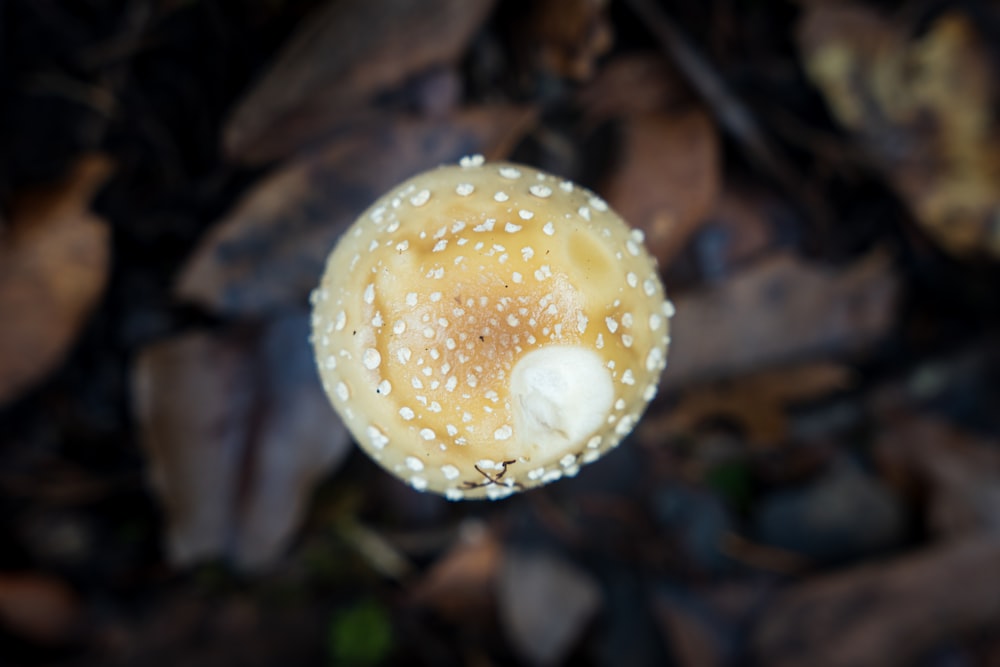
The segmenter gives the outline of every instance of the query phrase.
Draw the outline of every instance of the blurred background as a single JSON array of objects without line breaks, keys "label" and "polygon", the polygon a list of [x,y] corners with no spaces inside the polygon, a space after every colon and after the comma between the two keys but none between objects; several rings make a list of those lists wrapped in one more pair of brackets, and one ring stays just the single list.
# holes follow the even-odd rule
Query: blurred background
[{"label": "blurred background", "polygon": [[[1000,9],[995,2],[540,0],[7,0],[0,4],[0,664],[72,666],[460,665],[901,666],[955,667],[1000,665],[1000,43]],[[379,194],[418,171],[474,153],[532,164],[591,187],[645,234],[677,309],[661,392],[632,436],[613,453],[570,479],[502,501],[453,503],[405,487],[358,452],[321,392],[308,345],[307,297],[337,236]]]}]

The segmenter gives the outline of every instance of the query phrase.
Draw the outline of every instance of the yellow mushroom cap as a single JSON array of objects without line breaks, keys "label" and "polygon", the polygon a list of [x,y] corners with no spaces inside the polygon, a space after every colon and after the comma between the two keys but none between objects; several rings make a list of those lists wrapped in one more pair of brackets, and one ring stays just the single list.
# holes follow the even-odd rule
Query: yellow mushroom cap
[{"label": "yellow mushroom cap", "polygon": [[324,389],[360,446],[382,466],[417,489],[436,492],[450,499],[499,498],[576,473],[581,465],[595,461],[630,432],[654,394],[665,363],[671,307],[639,230],[632,230],[595,194],[570,182],[523,165],[486,163],[477,156],[412,177],[375,202],[345,233],[330,256],[320,285],[313,293],[313,342]]}]

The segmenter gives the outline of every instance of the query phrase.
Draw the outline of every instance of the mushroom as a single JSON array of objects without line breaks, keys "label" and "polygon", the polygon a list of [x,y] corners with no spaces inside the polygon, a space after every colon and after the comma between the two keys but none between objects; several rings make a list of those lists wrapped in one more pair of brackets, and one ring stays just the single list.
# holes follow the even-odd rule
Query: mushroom
[{"label": "mushroom", "polygon": [[437,492],[452,500],[501,497],[578,473],[581,465],[594,462],[628,435],[657,391],[658,378],[666,362],[669,320],[673,312],[639,230],[632,230],[594,193],[563,179],[526,166],[508,163],[486,164],[480,155],[412,177],[378,200],[345,233],[329,257],[320,286],[312,292],[312,339],[324,390],[362,448],[380,464],[418,490]]}]

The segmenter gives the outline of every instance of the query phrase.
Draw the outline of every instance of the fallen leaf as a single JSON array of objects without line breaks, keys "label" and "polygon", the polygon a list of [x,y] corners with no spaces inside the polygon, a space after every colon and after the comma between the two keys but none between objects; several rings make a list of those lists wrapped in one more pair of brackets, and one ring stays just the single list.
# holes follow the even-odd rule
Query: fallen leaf
[{"label": "fallen leaf", "polygon": [[852,383],[852,375],[849,369],[834,363],[815,362],[756,372],[684,391],[677,405],[664,415],[645,420],[640,429],[650,431],[659,435],[688,433],[715,420],[727,420],[740,427],[749,443],[760,446],[778,443],[786,437],[788,432],[788,409],[795,404],[817,399],[836,391],[846,389]]},{"label": "fallen leaf", "polygon": [[496,589],[502,557],[502,546],[485,525],[477,522],[463,526],[459,539],[432,567],[413,589],[409,600],[415,605],[432,608],[447,619],[457,622],[469,623],[471,618],[484,616],[492,609],[496,601]]},{"label": "fallen leaf", "polygon": [[70,640],[81,617],[79,600],[65,583],[46,575],[34,574],[8,574],[0,574],[0,622],[8,631],[34,642],[49,644],[60,643]]},{"label": "fallen leaf", "polygon": [[669,389],[748,372],[817,355],[828,358],[860,349],[884,336],[894,321],[899,281],[885,253],[876,251],[862,258],[852,265],[838,270],[808,263],[790,254],[775,254],[717,285],[685,294],[675,299],[676,314],[671,323],[672,342],[668,366],[660,386]]},{"label": "fallen leaf", "polygon": [[868,7],[846,2],[810,2],[799,30],[799,42],[809,76],[825,96],[834,114],[845,127],[856,134],[859,144],[907,202],[919,222],[944,248],[961,255],[982,253],[1000,257],[1000,238],[997,225],[1000,213],[1000,124],[995,113],[995,101],[1000,93],[987,42],[968,17],[954,10],[939,15],[923,32],[912,31],[905,22],[887,17]]},{"label": "fallen leaf", "polygon": [[274,321],[258,333],[190,334],[151,345],[140,354],[134,374],[136,408],[153,484],[166,509],[169,559],[178,566],[209,558],[228,557],[245,570],[265,569],[281,555],[295,532],[314,484],[341,461],[349,450],[350,437],[329,406],[318,383],[307,338],[307,316],[296,315]]},{"label": "fallen leaf", "polygon": [[1000,578],[994,575],[1000,558],[1000,539],[978,538],[932,548],[880,564],[864,566],[813,579],[790,588],[771,603],[759,617],[753,635],[756,663],[777,667],[892,667],[912,664],[938,646],[986,629],[1000,630]]},{"label": "fallen leaf", "polygon": [[516,652],[531,665],[552,665],[562,663],[601,604],[601,590],[591,576],[563,559],[549,553],[509,550],[504,555],[499,584],[499,606],[501,622]]},{"label": "fallen leaf", "polygon": [[928,487],[925,492],[931,530],[939,537],[965,536],[985,532],[1000,536],[1000,449],[997,442],[977,437],[939,419],[903,413],[891,419],[876,447],[879,463],[899,489],[912,492],[917,487]]},{"label": "fallen leaf", "polygon": [[449,119],[427,120],[388,116],[373,120],[315,154],[295,160],[261,181],[218,223],[197,248],[182,273],[176,290],[179,296],[226,315],[259,315],[304,305],[311,289],[317,284],[327,256],[341,232],[377,198],[394,185],[420,171],[472,153],[484,153],[489,157],[502,157],[533,121],[534,111],[519,107],[493,107],[466,110]]},{"label": "fallen leaf", "polygon": [[667,59],[655,52],[638,52],[615,56],[597,70],[594,77],[578,92],[576,100],[587,125],[594,127],[606,122],[629,117],[669,111],[694,101],[693,93]]},{"label": "fallen leaf", "polygon": [[524,45],[518,49],[532,53],[539,69],[549,74],[581,81],[589,78],[593,73],[596,59],[608,51],[613,44],[613,32],[607,13],[608,0],[537,0],[530,5],[529,13],[518,26],[517,33]]},{"label": "fallen leaf", "polygon": [[600,190],[615,210],[632,225],[645,233],[647,245],[662,267],[669,265],[697,228],[706,220],[720,190],[720,147],[715,127],[705,112],[696,109],[682,112],[662,112],[633,116],[623,120],[621,130],[623,144],[621,161]]},{"label": "fallen leaf", "polygon": [[305,21],[262,78],[238,104],[224,130],[226,152],[232,159],[247,163],[260,163],[287,156],[296,150],[313,145],[341,120],[362,110],[379,92],[392,88],[418,72],[456,62],[491,11],[496,0],[426,0],[417,4],[408,0],[341,0],[328,3]]},{"label": "fallen leaf", "polygon": [[80,159],[64,183],[49,189],[24,195],[13,202],[10,219],[4,224],[0,220],[0,323],[0,404],[10,401],[47,375],[61,363],[104,290],[108,275],[110,259],[110,236],[106,223],[89,211],[91,199],[111,174],[111,164],[104,156],[90,155]]}]

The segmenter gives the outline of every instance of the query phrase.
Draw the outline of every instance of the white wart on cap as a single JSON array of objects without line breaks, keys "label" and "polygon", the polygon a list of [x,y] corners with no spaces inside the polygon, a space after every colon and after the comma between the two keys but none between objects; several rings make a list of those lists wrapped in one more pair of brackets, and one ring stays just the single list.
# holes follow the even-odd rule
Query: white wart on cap
[{"label": "white wart on cap", "polygon": [[618,444],[629,433],[656,392],[658,378],[665,365],[671,307],[639,230],[632,230],[593,193],[570,182],[526,166],[510,164],[485,164],[479,156],[417,175],[381,198],[348,229],[330,256],[320,286],[313,292],[313,344],[325,391],[361,446],[381,465],[417,489],[438,492],[450,499],[499,498],[573,474]]}]

